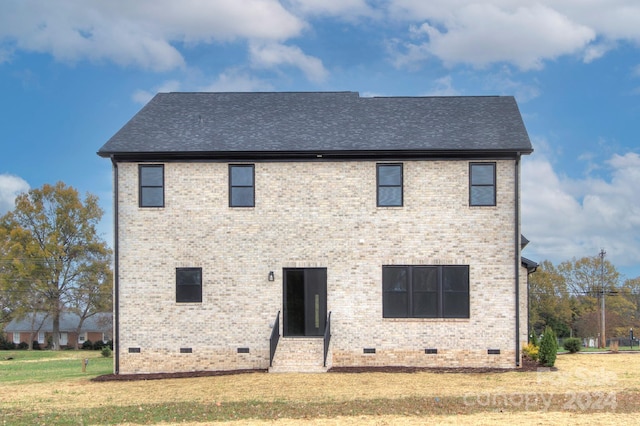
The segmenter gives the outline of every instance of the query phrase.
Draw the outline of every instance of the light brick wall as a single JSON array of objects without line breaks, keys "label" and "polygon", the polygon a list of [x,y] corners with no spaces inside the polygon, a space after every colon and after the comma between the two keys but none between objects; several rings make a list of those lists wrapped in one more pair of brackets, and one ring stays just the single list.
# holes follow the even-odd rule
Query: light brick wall
[{"label": "light brick wall", "polygon": [[[327,305],[332,314],[332,365],[337,366],[377,365],[466,366],[515,367],[515,256],[514,161],[497,160],[497,207],[469,207],[469,161],[404,161],[404,206],[399,208],[376,208],[376,162],[255,162],[256,200],[255,208],[228,208],[228,164],[213,162],[165,163],[165,208],[138,208],[138,163],[118,163],[119,266],[120,304],[120,373],[203,370],[221,370],[268,367],[270,326],[282,305],[282,269],[289,267],[327,267]],[[420,265],[443,264],[470,265],[470,319],[382,319],[382,266],[394,264]],[[176,267],[203,267],[203,301],[200,305],[175,303],[175,271]],[[438,355],[424,355],[424,348],[438,348]],[[363,354],[363,348],[376,347],[376,355]],[[500,355],[487,355],[487,349],[500,349]],[[526,325],[526,304],[521,303],[521,313]],[[268,271],[275,271],[275,281],[268,282]],[[181,354],[179,348],[192,348],[192,354]],[[237,353],[237,347],[249,348],[251,353]],[[129,353],[128,348],[140,348],[140,353]]]}]

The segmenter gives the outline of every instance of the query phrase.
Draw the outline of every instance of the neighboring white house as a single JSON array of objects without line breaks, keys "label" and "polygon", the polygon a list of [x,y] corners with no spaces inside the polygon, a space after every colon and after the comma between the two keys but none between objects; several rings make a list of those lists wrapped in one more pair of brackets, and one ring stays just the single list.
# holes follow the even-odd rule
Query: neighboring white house
[{"label": "neighboring white house", "polygon": [[527,341],[527,264],[521,260],[520,199],[520,160],[533,150],[514,97],[400,97],[366,98],[352,92],[324,93],[159,93],[97,152],[113,162],[115,202],[114,350],[116,373],[254,369],[277,371],[323,371],[331,367],[390,366],[519,367],[521,345]]}]

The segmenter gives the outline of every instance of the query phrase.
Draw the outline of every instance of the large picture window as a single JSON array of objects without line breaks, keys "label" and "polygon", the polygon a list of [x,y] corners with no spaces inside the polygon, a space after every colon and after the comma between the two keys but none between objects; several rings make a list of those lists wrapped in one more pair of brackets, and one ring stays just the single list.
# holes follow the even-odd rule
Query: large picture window
[{"label": "large picture window", "polygon": [[139,165],[139,207],[164,207],[164,165]]},{"label": "large picture window", "polygon": [[402,164],[377,164],[377,205],[380,207],[399,206],[403,206],[403,175]]},{"label": "large picture window", "polygon": [[469,202],[471,206],[496,206],[496,163],[470,163],[470,200]]},{"label": "large picture window", "polygon": [[254,165],[229,165],[229,205],[232,207],[254,207],[255,203]]},{"label": "large picture window", "polygon": [[467,265],[456,265],[452,266],[438,265],[436,266],[383,266],[383,317],[388,318],[469,318],[469,269]]},{"label": "large picture window", "polygon": [[202,302],[202,268],[176,268],[176,302],[193,303],[198,303]]}]

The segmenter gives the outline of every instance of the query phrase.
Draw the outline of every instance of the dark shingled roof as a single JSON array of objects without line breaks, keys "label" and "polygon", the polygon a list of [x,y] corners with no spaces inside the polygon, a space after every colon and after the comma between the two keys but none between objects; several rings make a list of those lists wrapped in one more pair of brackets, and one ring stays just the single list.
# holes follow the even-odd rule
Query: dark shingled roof
[{"label": "dark shingled roof", "polygon": [[[31,332],[36,328],[40,327],[40,331],[47,332],[53,331],[53,319],[51,315],[47,316],[43,312],[28,314],[22,318],[12,320],[5,328],[5,332]],[[110,313],[98,313],[86,319],[80,331],[83,332],[103,332],[110,331],[112,327],[112,314]],[[75,332],[80,320],[79,314],[65,312],[60,315],[59,331],[64,332]]]},{"label": "dark shingled roof", "polygon": [[97,152],[102,157],[142,158],[146,155],[220,157],[231,153],[255,156],[281,154],[308,153],[321,154],[350,153],[354,155],[386,152],[425,153],[474,153],[483,152],[525,154],[532,152],[532,147],[514,97],[361,97],[355,92],[335,92],[279,93],[258,92],[252,93],[159,93]]}]

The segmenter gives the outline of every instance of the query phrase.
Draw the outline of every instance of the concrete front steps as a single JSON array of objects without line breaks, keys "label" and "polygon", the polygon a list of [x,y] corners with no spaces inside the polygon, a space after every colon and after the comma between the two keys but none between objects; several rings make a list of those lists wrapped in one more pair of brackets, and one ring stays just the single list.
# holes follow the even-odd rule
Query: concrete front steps
[{"label": "concrete front steps", "polygon": [[[270,373],[290,373],[294,372],[301,373],[323,373],[327,371],[329,366],[323,368],[324,344],[322,338],[315,338],[298,337],[294,338],[281,338],[276,349],[272,367],[268,368]],[[330,362],[328,357],[327,362]]]}]

